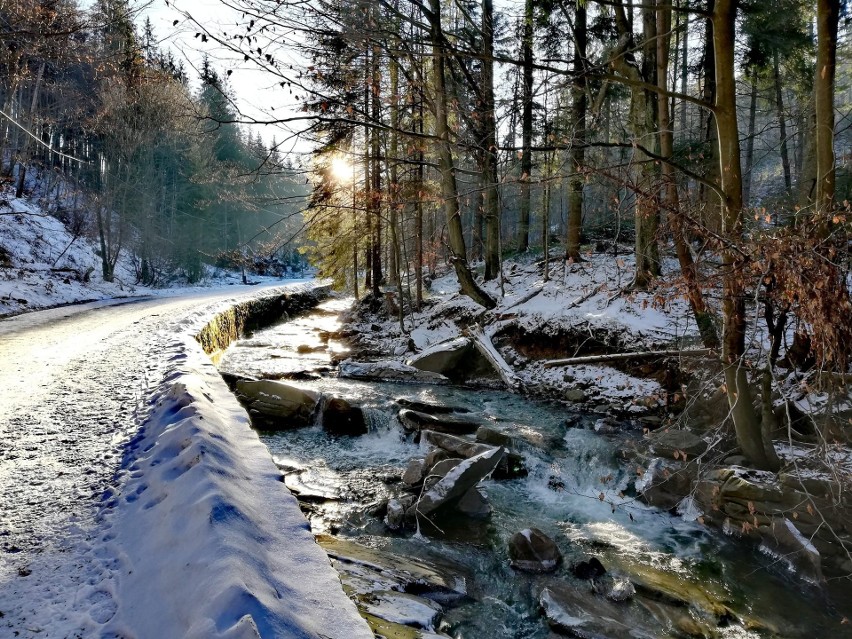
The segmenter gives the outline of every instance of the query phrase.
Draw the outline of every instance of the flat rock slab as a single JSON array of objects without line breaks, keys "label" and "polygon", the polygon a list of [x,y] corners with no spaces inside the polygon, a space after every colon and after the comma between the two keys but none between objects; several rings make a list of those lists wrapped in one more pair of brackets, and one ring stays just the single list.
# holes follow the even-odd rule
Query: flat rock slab
[{"label": "flat rock slab", "polygon": [[442,603],[456,601],[467,596],[467,577],[462,573],[449,567],[434,564],[396,554],[383,552],[352,541],[341,539],[326,535],[318,535],[315,540],[332,559],[336,560],[338,571],[344,573],[342,576],[344,583],[357,584],[356,591],[363,592],[393,589],[417,594]]},{"label": "flat rock slab", "polygon": [[373,362],[356,362],[347,360],[339,364],[338,373],[341,378],[410,383],[441,384],[449,383],[449,379],[443,375],[427,371],[423,371],[411,366],[392,360]]},{"label": "flat rock slab", "polygon": [[482,426],[481,422],[457,417],[447,414],[435,415],[404,408],[398,412],[398,418],[400,422],[407,431],[416,432],[427,430],[449,434],[473,434]]},{"label": "flat rock slab", "polygon": [[443,507],[451,505],[462,497],[480,481],[493,472],[502,458],[504,450],[500,448],[493,448],[464,461],[450,471],[425,493],[416,504],[416,512],[423,515],[427,515]]},{"label": "flat rock slab", "polygon": [[469,408],[461,406],[456,406],[437,404],[404,398],[399,398],[396,401],[399,406],[405,408],[432,415],[454,413],[467,413],[471,412]]},{"label": "flat rock slab", "polygon": [[380,590],[359,596],[356,603],[360,609],[369,614],[390,622],[427,630],[434,630],[443,612],[441,606],[435,602],[418,596],[391,590]]}]

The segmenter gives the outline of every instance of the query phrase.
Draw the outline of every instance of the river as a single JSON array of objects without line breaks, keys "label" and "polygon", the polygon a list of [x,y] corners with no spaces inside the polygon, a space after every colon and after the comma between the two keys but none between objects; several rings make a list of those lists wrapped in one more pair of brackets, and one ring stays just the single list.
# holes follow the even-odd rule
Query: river
[{"label": "river", "polygon": [[[218,363],[221,371],[243,377],[285,378],[286,383],[347,400],[365,410],[370,432],[358,437],[331,436],[319,425],[259,433],[298,499],[314,531],[330,549],[338,542],[365,549],[363,558],[331,551],[348,591],[369,614],[379,615],[389,607],[377,604],[376,585],[361,572],[353,577],[352,564],[373,566],[383,554],[390,564],[402,557],[465,580],[465,596],[447,599],[430,592],[416,593],[441,605],[411,603],[410,619],[399,612],[400,602],[384,618],[420,626],[424,637],[433,632],[458,639],[545,638],[552,632],[541,610],[543,589],[557,594],[564,617],[563,631],[590,637],[809,637],[821,632],[833,637],[852,636],[852,630],[845,620],[852,598],[847,581],[820,588],[806,583],[792,574],[784,562],[702,525],[686,503],[679,513],[665,512],[639,502],[634,485],[642,471],[617,455],[626,438],[643,436],[628,425],[616,434],[600,435],[593,427],[599,416],[573,413],[560,403],[535,400],[502,391],[468,387],[361,382],[334,377],[330,358],[345,356],[345,344],[325,339],[341,327],[338,315],[352,300],[326,300],[313,312],[258,332],[233,344]],[[382,503],[403,493],[400,477],[411,460],[425,457],[429,447],[405,432],[397,418],[399,399],[460,408],[493,429],[510,436],[527,469],[526,476],[505,480],[486,479],[482,485],[493,512],[486,520],[452,516],[394,532],[384,525]],[[555,541],[565,559],[551,574],[526,573],[510,568],[507,547],[515,532],[535,526]],[[577,576],[574,566],[595,556],[614,581],[629,580],[637,592],[626,602],[608,600],[598,584]],[[436,615],[414,613],[432,607]],[[392,583],[379,586],[389,590],[401,589]]]}]

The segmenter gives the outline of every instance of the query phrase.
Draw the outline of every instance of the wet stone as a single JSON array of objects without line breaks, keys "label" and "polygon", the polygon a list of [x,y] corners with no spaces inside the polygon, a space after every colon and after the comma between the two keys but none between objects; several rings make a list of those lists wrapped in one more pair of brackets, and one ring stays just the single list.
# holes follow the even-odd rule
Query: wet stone
[{"label": "wet stone", "polygon": [[521,570],[529,572],[549,572],[555,570],[562,561],[562,555],[554,541],[537,528],[527,528],[513,535],[509,542],[509,555],[512,567]]},{"label": "wet stone", "polygon": [[606,570],[600,561],[595,557],[593,557],[588,560],[582,561],[572,567],[572,574],[579,579],[589,580],[598,578],[606,574]]}]

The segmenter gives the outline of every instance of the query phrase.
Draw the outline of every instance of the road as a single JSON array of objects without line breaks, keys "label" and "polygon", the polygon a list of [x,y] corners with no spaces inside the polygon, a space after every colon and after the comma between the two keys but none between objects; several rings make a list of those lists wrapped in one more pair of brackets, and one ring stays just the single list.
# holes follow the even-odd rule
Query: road
[{"label": "road", "polygon": [[233,287],[177,297],[128,299],[53,309],[0,320],[0,636],[84,636],[87,618],[110,613],[95,601],[78,601],[76,595],[82,585],[107,577],[109,558],[96,556],[97,515],[100,498],[115,478],[124,444],[138,428],[148,391],[161,381],[167,363],[158,355],[173,336],[175,323],[191,311],[247,289]]}]

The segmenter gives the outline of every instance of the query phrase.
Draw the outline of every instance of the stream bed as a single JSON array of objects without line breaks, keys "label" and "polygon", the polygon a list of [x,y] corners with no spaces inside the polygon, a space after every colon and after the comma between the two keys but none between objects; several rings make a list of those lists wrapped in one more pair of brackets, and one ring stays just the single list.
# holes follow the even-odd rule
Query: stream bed
[{"label": "stream bed", "polygon": [[[852,597],[847,581],[820,588],[799,580],[782,561],[704,526],[688,501],[674,514],[638,502],[634,486],[643,471],[617,455],[626,438],[642,437],[642,429],[626,423],[601,435],[595,428],[599,415],[573,413],[560,403],[535,400],[502,391],[444,385],[421,385],[359,381],[334,377],[330,359],[345,357],[345,345],[331,338],[340,327],[339,315],[352,301],[332,299],[311,312],[239,340],[226,351],[218,367],[232,376],[274,379],[361,407],[370,430],[361,436],[332,436],[319,424],[260,433],[292,492],[297,496],[316,536],[341,574],[344,588],[379,635],[390,638],[447,636],[462,639],[542,638],[563,635],[582,637],[812,637],[821,631],[831,637],[852,637],[852,626],[844,622]],[[492,511],[487,518],[451,514],[431,520],[425,517],[394,531],[385,524],[387,501],[412,493],[400,479],[412,460],[425,458],[431,446],[405,430],[399,420],[400,402],[453,407],[457,412],[511,438],[510,448],[522,458],[526,473],[511,479],[486,479],[480,485]],[[534,527],[555,541],[564,559],[553,572],[526,572],[510,567],[508,546],[513,534]],[[606,574],[588,574],[597,559]]]}]

